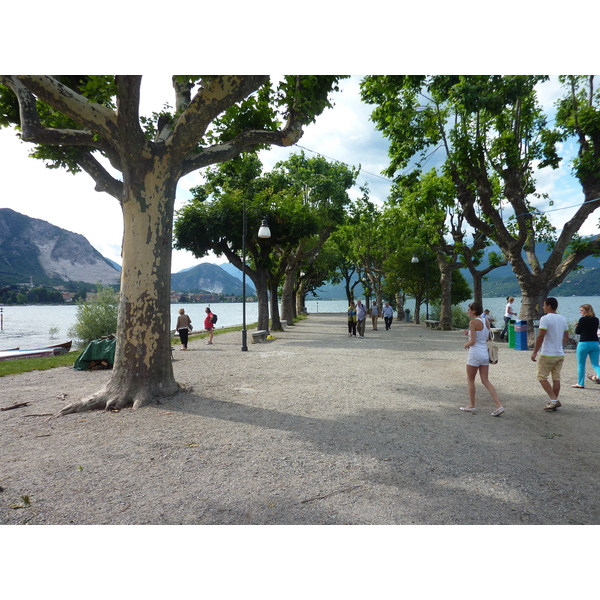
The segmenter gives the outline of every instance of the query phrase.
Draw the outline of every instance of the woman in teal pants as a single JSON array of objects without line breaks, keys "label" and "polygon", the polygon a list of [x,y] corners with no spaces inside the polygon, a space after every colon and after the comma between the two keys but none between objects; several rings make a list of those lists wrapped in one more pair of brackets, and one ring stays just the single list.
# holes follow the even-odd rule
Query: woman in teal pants
[{"label": "woman in teal pants", "polygon": [[580,308],[581,317],[574,333],[579,334],[580,338],[577,348],[578,374],[578,383],[571,387],[583,389],[585,380],[585,369],[588,355],[595,374],[587,376],[591,380],[600,383],[600,367],[599,363],[600,355],[600,345],[598,336],[599,320],[595,315],[592,306],[588,304],[584,304]]}]

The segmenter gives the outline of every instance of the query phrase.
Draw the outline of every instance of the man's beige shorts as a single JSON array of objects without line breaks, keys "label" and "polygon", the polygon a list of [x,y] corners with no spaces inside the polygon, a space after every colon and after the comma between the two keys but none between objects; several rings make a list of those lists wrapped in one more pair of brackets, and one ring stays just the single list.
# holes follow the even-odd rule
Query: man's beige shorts
[{"label": "man's beige shorts", "polygon": [[562,367],[564,360],[564,356],[540,356],[537,362],[538,362],[537,377],[538,381],[547,380],[550,374],[553,381],[559,381]]}]

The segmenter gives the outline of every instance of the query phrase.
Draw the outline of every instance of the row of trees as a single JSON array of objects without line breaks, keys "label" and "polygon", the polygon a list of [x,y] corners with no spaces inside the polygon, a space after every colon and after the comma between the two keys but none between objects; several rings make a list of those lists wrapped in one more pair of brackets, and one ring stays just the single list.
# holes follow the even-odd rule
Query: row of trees
[{"label": "row of trees", "polygon": [[[390,141],[390,164],[386,174],[396,180],[392,201],[410,213],[412,207],[430,238],[430,247],[435,250],[442,278],[442,327],[449,327],[449,298],[444,276],[458,265],[453,257],[458,256],[474,275],[476,298],[481,296],[479,264],[482,249],[492,241],[497,244],[516,275],[522,292],[521,318],[531,322],[540,315],[543,299],[586,257],[600,253],[600,236],[584,239],[578,233],[583,225],[600,206],[600,95],[594,87],[594,77],[568,76],[559,78],[565,92],[557,104],[554,122],[542,111],[537,92],[549,79],[544,76],[368,76],[361,83],[362,100],[373,105],[372,119]],[[575,213],[558,233],[535,204],[540,199],[550,200],[536,189],[536,175],[543,168],[557,169],[562,159],[558,151],[569,140],[577,145],[577,155],[573,163],[573,173],[581,185],[583,197]],[[424,167],[436,151],[443,153],[440,169],[425,172]],[[552,253],[542,265],[535,252],[539,244],[546,244]],[[496,256],[492,267],[501,260]]]},{"label": "row of trees", "polygon": [[[361,84],[362,99],[374,106],[372,120],[390,141],[390,164],[387,173],[395,182],[386,206],[377,209],[370,201],[368,189],[352,204],[347,191],[356,183],[357,171],[344,165],[297,154],[265,174],[255,152],[272,144],[290,146],[301,138],[302,128],[326,108],[340,77],[286,76],[277,82],[262,76],[173,77],[175,108],[145,119],[138,114],[141,77],[60,77],[0,76],[0,125],[18,124],[24,139],[37,144],[34,155],[75,172],[83,169],[95,179],[98,189],[116,197],[122,206],[125,225],[117,350],[112,380],[96,395],[63,411],[145,405],[154,397],[177,392],[169,356],[169,274],[175,188],[181,176],[205,167],[205,183],[194,189],[194,200],[180,212],[175,229],[176,245],[201,257],[211,250],[241,268],[244,214],[248,216],[247,269],[259,295],[259,327],[267,329],[270,292],[273,329],[279,325],[278,288],[282,298],[281,317],[290,321],[306,291],[336,271],[350,292],[354,273],[380,303],[384,294],[409,292],[421,303],[427,278],[431,299],[437,287],[441,300],[441,327],[450,328],[452,295],[458,288],[458,267],[467,266],[475,278],[475,298],[481,297],[481,258],[491,240],[499,245],[504,257],[493,257],[490,269],[508,260],[516,273],[523,293],[522,318],[538,317],[542,299],[585,257],[600,251],[599,239],[582,240],[577,231],[600,204],[600,112],[592,78],[564,77],[565,93],[551,127],[537,100],[537,89],[547,78],[534,76],[368,76]],[[585,200],[558,236],[536,206],[535,169],[559,166],[558,144],[572,138],[580,149],[573,169],[582,186]],[[535,256],[536,243],[549,243],[553,253],[543,266]],[[263,216],[268,219],[272,238],[259,241],[254,232]],[[423,169],[436,149],[444,153],[438,169]]]},{"label": "row of trees", "polygon": [[[4,304],[11,305],[15,304],[19,305],[28,304],[63,304],[65,301],[61,292],[47,287],[39,287],[31,288],[25,285],[21,286],[15,284],[0,288],[0,304]],[[72,301],[75,302],[81,299],[85,300],[86,295],[88,290],[95,289],[91,286],[84,284],[80,286],[65,286],[66,290],[74,293]]]},{"label": "row of trees", "polygon": [[[420,305],[427,293],[427,301],[441,298],[440,271],[425,230],[419,226],[417,215],[410,221],[407,211],[390,203],[380,208],[370,201],[368,187],[362,186],[362,197],[352,201],[347,191],[355,184],[359,170],[320,157],[308,158],[301,152],[278,164],[269,172],[264,172],[259,159],[252,153],[206,171],[206,183],[193,189],[194,198],[178,213],[174,231],[176,248],[190,251],[199,259],[211,251],[224,256],[240,269],[245,268],[257,291],[258,301],[258,328],[279,330],[281,317],[291,324],[298,313],[303,311],[306,294],[329,281],[345,282],[347,299],[354,298],[357,284],[381,306],[384,298],[395,298],[400,312],[406,292],[416,298],[418,323]],[[458,270],[453,269],[448,279],[451,304],[470,298],[471,292]],[[267,219],[271,232],[271,238],[259,239],[258,230],[263,218]],[[243,254],[245,212],[251,224],[246,236],[246,261]],[[420,254],[420,264],[413,264],[412,257]]]}]

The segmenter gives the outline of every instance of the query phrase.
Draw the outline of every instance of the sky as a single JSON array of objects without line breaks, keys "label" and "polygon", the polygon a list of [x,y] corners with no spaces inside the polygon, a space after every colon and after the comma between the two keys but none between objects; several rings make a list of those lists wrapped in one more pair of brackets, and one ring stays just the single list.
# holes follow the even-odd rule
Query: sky
[{"label": "sky", "polygon": [[[11,129],[0,129],[0,162],[3,172],[0,182],[0,207],[10,208],[28,216],[45,220],[57,226],[83,235],[104,256],[120,264],[122,221],[118,202],[110,195],[94,191],[94,181],[85,173],[73,175],[61,170],[45,168],[43,161],[27,157],[33,145],[21,142]],[[275,163],[303,149],[309,157],[318,152],[329,158],[355,166],[361,165],[365,172],[358,182],[369,181],[373,199],[385,200],[390,188],[390,182],[379,174],[387,165],[387,143],[369,120],[370,109],[359,101],[359,76],[343,81],[343,91],[335,95],[335,108],[327,109],[314,124],[309,125],[297,146],[262,152],[261,157],[265,170],[270,170]],[[144,76],[142,87],[141,113],[146,114],[161,110],[165,102],[173,102],[169,76]],[[173,250],[172,271],[176,272],[194,266],[200,262],[224,263],[225,258],[213,256],[198,260],[189,252]],[[178,185],[176,209],[184,205],[191,197],[190,188],[201,183],[201,172],[195,172],[182,179]],[[356,188],[350,194],[356,198],[360,194]]]},{"label": "sky", "polygon": [[[20,141],[13,130],[0,128],[0,162],[3,174],[0,180],[0,205],[82,235],[104,256],[116,262],[121,263],[122,218],[117,200],[105,193],[95,192],[93,180],[85,173],[73,175],[59,169],[47,169],[42,161],[27,157],[33,146]],[[286,159],[291,153],[303,151],[310,157],[319,154],[361,169],[356,186],[349,192],[352,198],[360,196],[358,186],[368,182],[371,199],[380,204],[384,202],[391,188],[391,182],[380,173],[388,164],[388,143],[370,120],[371,107],[360,101],[359,89],[360,75],[341,82],[341,91],[333,96],[334,106],[318,117],[315,123],[308,126],[298,144],[290,148],[276,148],[260,153],[265,170],[269,170],[277,161]],[[568,161],[563,161],[559,170],[546,169],[538,175],[538,190],[548,194],[555,204],[550,208],[546,200],[537,204],[541,210],[549,209],[548,216],[553,224],[559,228],[572,215],[582,198],[581,187],[571,175]],[[165,102],[173,102],[169,76],[152,75],[143,77],[141,111],[144,115],[160,110]],[[198,260],[190,252],[173,250],[172,273],[189,268],[203,262],[222,263],[226,259],[212,255]],[[201,172],[195,172],[182,179],[178,187],[176,208],[180,208],[191,196],[189,189],[201,182]],[[560,89],[556,81],[540,88],[540,101],[550,111]],[[592,218],[582,229],[583,234],[598,233],[597,218]],[[435,157],[428,166],[435,166]],[[573,152],[572,145],[564,150]]]}]

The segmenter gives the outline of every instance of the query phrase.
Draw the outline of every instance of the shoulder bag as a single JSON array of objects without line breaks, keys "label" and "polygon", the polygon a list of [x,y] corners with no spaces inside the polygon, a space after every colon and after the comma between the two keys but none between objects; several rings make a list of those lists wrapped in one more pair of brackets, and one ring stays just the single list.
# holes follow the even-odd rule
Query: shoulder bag
[{"label": "shoulder bag", "polygon": [[493,335],[491,331],[490,332],[487,341],[487,345],[489,357],[489,362],[494,365],[498,363],[499,355],[498,348],[497,344],[493,340]]}]

